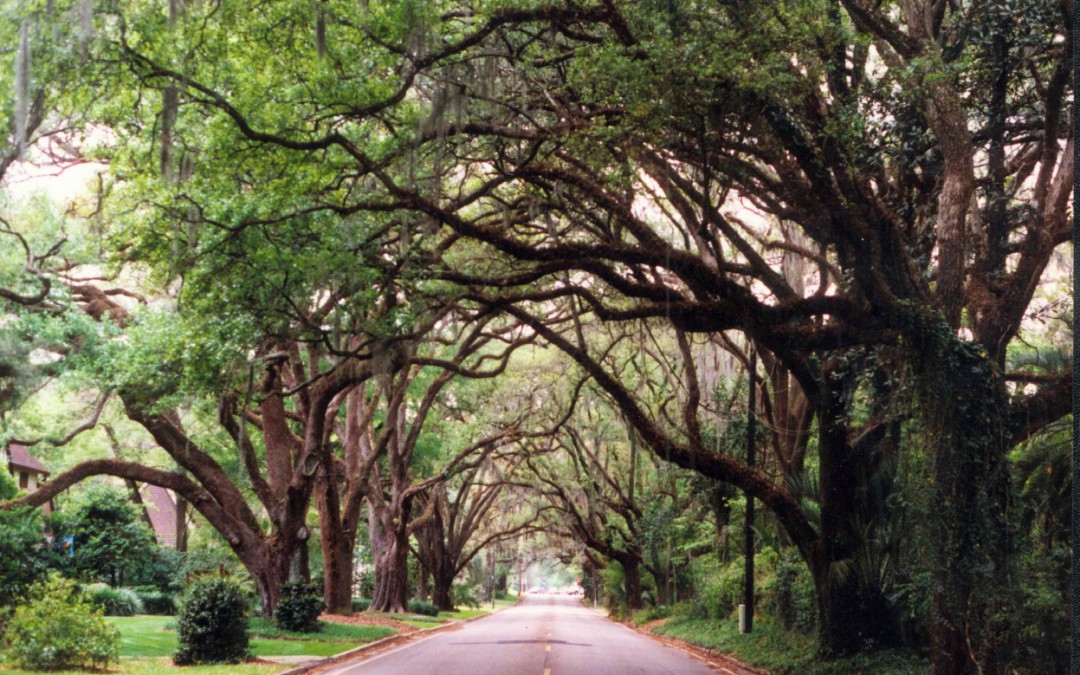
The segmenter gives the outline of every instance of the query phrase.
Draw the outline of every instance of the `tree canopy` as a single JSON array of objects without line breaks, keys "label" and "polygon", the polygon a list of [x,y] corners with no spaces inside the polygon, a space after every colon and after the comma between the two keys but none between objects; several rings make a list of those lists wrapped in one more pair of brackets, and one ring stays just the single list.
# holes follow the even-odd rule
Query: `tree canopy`
[{"label": "tree canopy", "polygon": [[[370,2],[268,3],[255,13],[235,3],[97,3],[37,3],[3,15],[12,45],[12,122],[4,171],[29,151],[58,162],[97,160],[108,168],[92,203],[76,213],[102,255],[67,257],[64,231],[8,222],[2,234],[21,246],[4,256],[5,339],[27,354],[44,341],[24,326],[54,324],[56,364],[120,399],[125,415],[145,429],[177,465],[167,470],[117,459],[83,463],[25,502],[38,503],[89,474],[106,473],[172,487],[221,532],[256,577],[267,612],[300,544],[313,495],[321,513],[324,557],[355,540],[361,499],[369,506],[372,534],[398,537],[381,548],[403,569],[408,535],[444,514],[447,471],[424,473],[413,454],[424,428],[449,429],[450,381],[503,376],[514,352],[537,344],[560,352],[559,367],[590,385],[626,431],[614,447],[580,428],[581,385],[554,416],[490,419],[456,448],[469,455],[520,441],[521,452],[568,451],[560,461],[601,482],[569,481],[540,454],[533,472],[592,552],[661,567],[642,525],[662,516],[636,505],[631,467],[606,465],[626,447],[742,490],[763,503],[808,567],[816,590],[822,654],[835,656],[898,640],[900,620],[880,569],[861,563],[897,547],[887,543],[900,518],[898,461],[916,456],[926,466],[935,516],[921,525],[932,577],[928,648],[935,673],[999,671],[1016,649],[1020,629],[1004,618],[1016,602],[1010,452],[1033,446],[1071,411],[1072,365],[1025,357],[1034,341],[1046,354],[1065,347],[1065,332],[1032,325],[1072,311],[1047,289],[1067,274],[1056,260],[1071,234],[1073,160],[1072,3],[1064,0],[970,2],[777,0],[768,2]],[[735,373],[753,362],[761,354],[767,459],[760,464],[720,450]],[[13,406],[30,373],[0,362],[0,405]],[[603,496],[619,524],[581,510]],[[400,580],[393,596],[379,607],[401,609]]]}]

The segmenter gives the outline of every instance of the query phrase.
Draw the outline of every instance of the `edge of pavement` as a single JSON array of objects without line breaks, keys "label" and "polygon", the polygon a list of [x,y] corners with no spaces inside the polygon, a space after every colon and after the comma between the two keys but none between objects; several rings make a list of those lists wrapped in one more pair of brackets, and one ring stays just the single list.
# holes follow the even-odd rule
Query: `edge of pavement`
[{"label": "edge of pavement", "polygon": [[453,620],[446,623],[404,634],[394,634],[331,656],[307,662],[276,674],[277,675],[300,675],[322,667],[345,661],[369,651],[377,651],[382,648],[410,642],[416,639],[457,628],[464,624],[490,616],[517,605],[521,600],[520,596],[518,600],[514,605],[504,606],[487,613],[465,619]]},{"label": "edge of pavement", "polygon": [[727,653],[693,644],[681,639],[655,633],[643,626],[636,626],[628,622],[612,620],[606,613],[598,608],[591,607],[582,603],[585,607],[631,630],[670,647],[689,653],[709,663],[718,668],[720,673],[727,675],[771,675],[769,671],[747,665],[738,660],[733,656]]}]

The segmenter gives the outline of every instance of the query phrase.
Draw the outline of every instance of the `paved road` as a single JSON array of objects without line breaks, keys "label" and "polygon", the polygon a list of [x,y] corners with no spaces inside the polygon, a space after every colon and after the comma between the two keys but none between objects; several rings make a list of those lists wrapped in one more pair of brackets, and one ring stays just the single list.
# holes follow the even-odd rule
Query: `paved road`
[{"label": "paved road", "polygon": [[328,675],[357,675],[368,674],[391,675],[620,675],[639,674],[715,675],[717,671],[686,653],[670,648],[581,606],[575,597],[531,596],[516,606],[466,624],[459,629],[435,634],[394,650],[377,655],[359,663],[343,664],[324,671]]}]

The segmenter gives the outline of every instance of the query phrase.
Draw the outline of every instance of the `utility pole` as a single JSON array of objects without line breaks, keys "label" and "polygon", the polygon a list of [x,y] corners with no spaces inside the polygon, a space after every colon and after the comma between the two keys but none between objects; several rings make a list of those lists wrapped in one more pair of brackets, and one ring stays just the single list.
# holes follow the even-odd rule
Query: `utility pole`
[{"label": "utility pole", "polygon": [[[744,596],[740,612],[740,633],[751,633],[753,628],[754,600],[754,536],[753,532],[754,512],[754,498],[747,492],[744,525]],[[756,442],[755,426],[756,388],[756,368],[757,360],[755,347],[751,344],[750,351],[750,361],[748,377],[749,388],[747,414],[746,463],[752,468],[755,462]]]}]

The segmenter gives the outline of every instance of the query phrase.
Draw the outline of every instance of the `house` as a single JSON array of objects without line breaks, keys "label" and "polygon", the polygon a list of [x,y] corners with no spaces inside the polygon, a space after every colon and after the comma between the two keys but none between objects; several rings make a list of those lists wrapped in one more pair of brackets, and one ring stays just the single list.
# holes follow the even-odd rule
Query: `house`
[{"label": "house", "polygon": [[[50,473],[48,469],[36,458],[32,455],[26,446],[13,442],[3,448],[3,458],[6,462],[9,473],[15,478],[20,489],[30,493],[35,492],[47,479]],[[52,505],[51,501],[42,509],[47,513],[52,512]]]},{"label": "house", "polygon": [[174,494],[165,488],[144,483],[138,490],[139,501],[142,505],[144,518],[154,532],[160,546],[183,550],[183,543],[186,527],[186,515],[179,512]]}]

